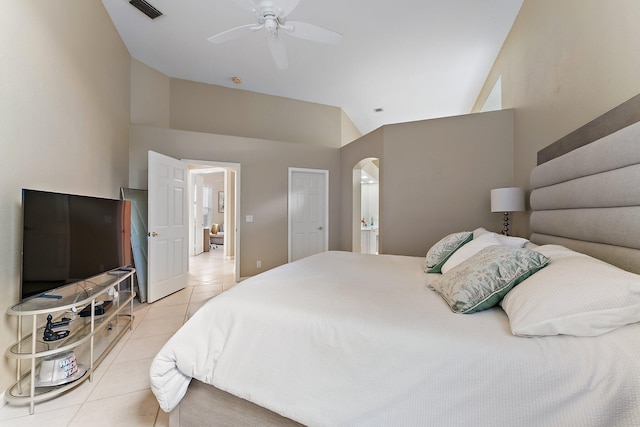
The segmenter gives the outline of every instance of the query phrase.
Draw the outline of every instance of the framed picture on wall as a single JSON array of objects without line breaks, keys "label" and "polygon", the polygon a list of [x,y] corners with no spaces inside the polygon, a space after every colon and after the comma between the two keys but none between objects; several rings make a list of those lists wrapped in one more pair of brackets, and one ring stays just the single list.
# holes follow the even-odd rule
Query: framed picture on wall
[{"label": "framed picture on wall", "polygon": [[218,212],[220,213],[224,213],[224,192],[220,191],[218,193]]}]

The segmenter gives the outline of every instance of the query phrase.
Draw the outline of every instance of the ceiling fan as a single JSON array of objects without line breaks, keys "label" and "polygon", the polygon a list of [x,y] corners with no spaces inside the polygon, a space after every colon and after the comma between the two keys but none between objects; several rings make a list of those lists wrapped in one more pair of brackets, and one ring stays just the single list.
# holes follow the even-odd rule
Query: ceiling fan
[{"label": "ceiling fan", "polygon": [[302,22],[287,21],[286,18],[298,4],[301,0],[282,0],[278,1],[262,0],[257,3],[252,0],[233,0],[242,7],[254,13],[257,23],[244,25],[230,29],[210,37],[206,40],[218,44],[239,38],[250,33],[264,28],[266,31],[270,50],[277,67],[285,70],[288,66],[287,52],[280,36],[280,29],[293,36],[304,39],[327,44],[339,44],[342,38],[342,34],[314,25]]}]

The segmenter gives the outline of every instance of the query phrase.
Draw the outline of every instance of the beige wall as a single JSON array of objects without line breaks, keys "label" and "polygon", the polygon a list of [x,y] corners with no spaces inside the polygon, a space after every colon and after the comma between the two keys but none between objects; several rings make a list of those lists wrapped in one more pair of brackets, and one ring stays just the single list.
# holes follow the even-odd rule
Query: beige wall
[{"label": "beige wall", "polygon": [[[340,232],[339,221],[339,174],[340,150],[335,148],[239,137],[146,127],[132,126],[130,134],[130,187],[135,188],[147,188],[147,152],[151,150],[176,158],[183,159],[237,163],[241,164],[240,237],[240,275],[246,277],[288,262],[288,246],[287,199],[288,193],[288,167],[324,169],[329,171],[330,212],[329,223],[329,249],[338,249]],[[253,215],[254,223],[243,222],[246,215]],[[262,261],[262,269],[255,268],[258,260]]]},{"label": "beige wall", "polygon": [[362,135],[355,125],[349,117],[345,112],[341,110],[341,147],[352,142],[361,137]]},{"label": "beige wall", "polygon": [[131,124],[137,125],[150,126],[165,128],[169,128],[170,124],[170,78],[162,73],[131,57],[131,73],[130,77],[131,97]]},{"label": "beige wall", "polygon": [[447,234],[458,231],[474,229],[481,226],[497,231],[501,229],[501,216],[490,211],[490,189],[507,186],[513,180],[513,111],[499,111],[444,118],[390,126],[385,128],[383,157],[381,163],[381,196],[380,245],[384,253],[420,256],[425,255],[430,246]]},{"label": "beige wall", "polygon": [[[119,187],[127,185],[128,163],[129,90],[129,55],[99,0],[70,0],[60,1],[21,0],[17,1],[0,1],[0,50],[2,57],[0,68],[0,160],[0,225],[3,237],[0,249],[0,314],[3,318],[0,328],[0,347],[3,351],[16,339],[15,319],[5,315],[7,307],[18,302],[20,273],[21,214],[21,188],[29,188],[119,198]],[[0,373],[0,388],[3,392],[15,379],[15,363],[2,357]]]},{"label": "beige wall", "polygon": [[339,108],[250,92],[241,90],[171,78],[131,57],[131,124],[246,137],[262,138],[315,145],[334,147],[343,146],[362,136],[347,114]]},{"label": "beige wall", "polygon": [[[477,101],[474,112],[480,109],[498,76],[502,75],[502,106],[515,109],[514,184],[529,189],[529,175],[536,162],[537,151],[640,92],[640,58],[637,41],[640,37],[640,2],[636,0],[525,0],[521,10]],[[515,214],[514,234],[529,235],[528,214]]]},{"label": "beige wall", "polygon": [[255,93],[247,91],[177,79],[171,79],[171,100],[170,127],[174,129],[255,138],[339,148],[343,143],[343,113],[340,108]]},{"label": "beige wall", "polygon": [[513,111],[504,111],[474,114],[386,126],[346,146],[341,149],[342,250],[352,250],[352,239],[359,240],[359,211],[354,213],[354,200],[359,199],[359,179],[354,180],[351,171],[360,160],[369,157],[380,158],[380,218],[379,249],[381,253],[419,256],[423,256],[431,245],[448,233],[482,227],[500,231],[501,216],[490,212],[490,190],[497,187],[508,186],[513,178]]},{"label": "beige wall", "polygon": [[[361,159],[373,157],[380,159],[380,196],[381,252],[423,256],[429,246],[447,233],[482,226],[494,229],[500,229],[500,216],[489,212],[489,192],[491,188],[509,185],[513,179],[512,152],[513,122],[510,110],[387,126],[383,127],[340,149],[257,139],[137,126],[132,126],[130,140],[130,187],[147,188],[147,150],[153,150],[176,158],[237,163],[241,164],[241,254],[240,275],[246,277],[287,262],[287,185],[288,167],[328,169],[330,174],[330,249],[352,250],[352,238],[359,238],[359,212],[353,213],[354,194],[359,201],[358,186],[353,184],[353,168]],[[246,215],[254,215],[254,223],[243,222]],[[256,260],[262,261],[262,269],[256,269]]]}]

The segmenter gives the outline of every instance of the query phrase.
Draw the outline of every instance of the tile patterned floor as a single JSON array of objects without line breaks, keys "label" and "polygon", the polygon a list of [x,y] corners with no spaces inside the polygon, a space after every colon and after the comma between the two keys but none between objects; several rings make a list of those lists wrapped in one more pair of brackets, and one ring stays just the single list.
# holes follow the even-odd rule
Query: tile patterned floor
[{"label": "tile patterned floor", "polygon": [[42,427],[100,427],[104,426],[149,427],[168,427],[168,415],[160,409],[149,387],[149,369],[152,359],[166,341],[184,322],[190,306],[221,293],[234,285],[234,262],[222,258],[222,247],[190,258],[188,287],[152,304],[134,304],[135,317],[133,330],[125,335],[95,371],[93,381],[87,381],[68,393],[51,400],[36,404],[34,415],[28,415],[28,406],[17,406],[5,405],[0,408],[0,427]]}]

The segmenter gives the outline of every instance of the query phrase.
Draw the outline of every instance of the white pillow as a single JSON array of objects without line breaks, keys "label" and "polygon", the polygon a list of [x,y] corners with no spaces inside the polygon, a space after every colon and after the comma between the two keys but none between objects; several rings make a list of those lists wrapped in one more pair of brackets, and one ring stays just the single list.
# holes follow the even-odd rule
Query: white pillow
[{"label": "white pillow", "polygon": [[516,247],[521,248],[525,246],[525,244],[529,242],[529,240],[524,238],[512,236],[505,236],[500,234],[496,234],[496,235],[503,245],[512,247]]},{"label": "white pillow", "polygon": [[479,237],[485,234],[492,233],[482,227],[476,228],[478,229],[473,230],[473,233],[474,239]]},{"label": "white pillow", "polygon": [[640,321],[640,276],[626,271],[604,262],[557,245],[542,245],[533,249],[551,259],[546,267],[525,280],[509,292],[500,303],[507,314],[514,335],[527,336],[554,335],[597,336],[628,324]]},{"label": "white pillow", "polygon": [[502,245],[500,240],[496,237],[495,233],[487,233],[475,238],[475,231],[473,240],[461,247],[451,255],[441,267],[441,271],[444,275],[450,270],[488,246]]},{"label": "white pillow", "polygon": [[487,234],[492,234],[500,240],[501,244],[506,246],[517,247],[523,248],[525,244],[529,242],[529,240],[524,238],[512,236],[506,236],[501,234],[495,233],[489,231],[484,228],[480,227],[473,231],[474,239],[483,236]]},{"label": "white pillow", "polygon": [[496,234],[496,235],[503,245],[513,247],[517,247],[521,248],[525,246],[525,244],[529,242],[529,240],[524,238],[512,236],[505,236],[500,234]]}]

